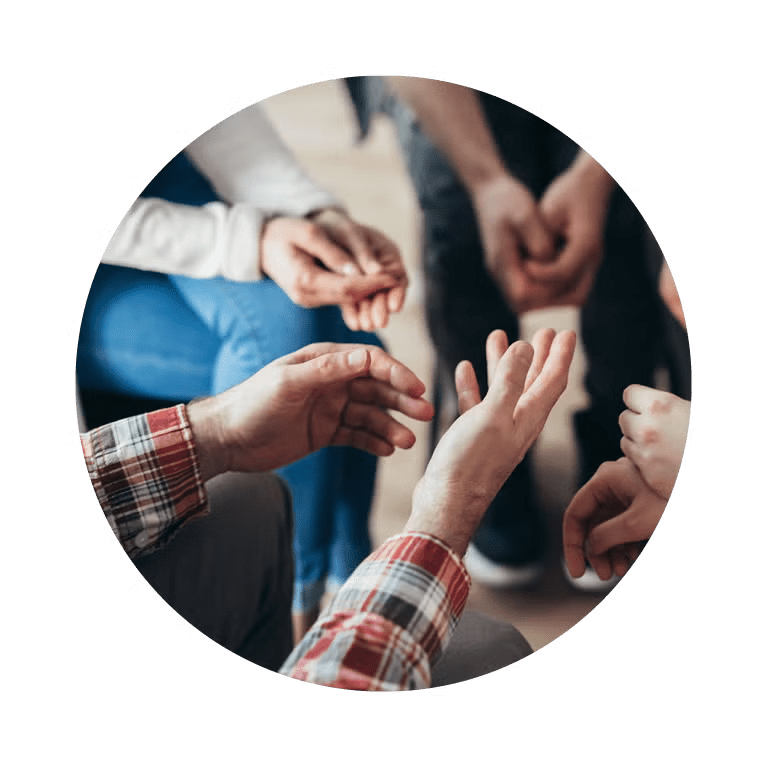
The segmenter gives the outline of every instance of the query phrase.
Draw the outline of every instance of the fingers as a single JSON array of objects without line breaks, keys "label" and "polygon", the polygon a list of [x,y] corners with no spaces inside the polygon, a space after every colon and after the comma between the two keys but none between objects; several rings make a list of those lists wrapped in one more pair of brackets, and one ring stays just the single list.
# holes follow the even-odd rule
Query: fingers
[{"label": "fingers", "polygon": [[335,273],[350,276],[357,276],[363,273],[352,255],[333,242],[323,228],[319,225],[306,222],[304,226],[299,229],[294,243],[307,253],[322,263],[326,268]]},{"label": "fingers", "polygon": [[405,283],[394,288],[388,291],[387,299],[388,309],[391,314],[398,313],[403,307],[406,295],[407,285],[407,280]]},{"label": "fingers", "polygon": [[507,335],[503,330],[498,329],[491,332],[486,339],[487,380],[489,386],[494,379],[498,364],[509,346]]},{"label": "fingers", "polygon": [[530,260],[538,262],[548,262],[555,258],[555,246],[553,237],[540,214],[537,214],[526,217],[517,227],[517,232],[520,237],[525,253]]},{"label": "fingers", "polygon": [[394,447],[408,449],[414,445],[416,440],[415,436],[411,430],[398,422],[391,416],[383,410],[375,406],[356,403],[349,403],[344,411],[343,420],[344,425],[356,429],[361,429]]},{"label": "fingers", "polygon": [[[576,337],[574,331],[564,331],[555,335],[541,371],[528,387],[515,412],[515,426],[528,432],[528,439],[537,437],[553,407],[567,387],[568,376],[575,349]],[[542,347],[545,339],[541,339]]]},{"label": "fingers", "polygon": [[590,520],[599,510],[599,505],[592,484],[593,478],[576,493],[564,513],[562,533],[565,562],[570,573],[573,578],[579,578],[584,574],[586,565],[585,552],[585,544],[588,531],[591,527]]},{"label": "fingers", "polygon": [[400,391],[387,383],[369,378],[359,378],[352,381],[349,388],[349,395],[351,400],[358,403],[377,406],[385,409],[398,411],[402,414],[420,421],[429,421],[434,415],[434,408],[430,403],[420,397],[411,396]]},{"label": "fingers", "polygon": [[556,332],[550,328],[544,328],[537,331],[532,338],[531,343],[534,352],[533,361],[527,375],[525,383],[525,390],[527,390],[540,374],[549,355],[553,341],[556,336]]},{"label": "fingers", "polygon": [[369,373],[371,377],[392,385],[395,389],[415,397],[421,397],[426,389],[425,384],[408,368],[377,347],[368,347],[371,351],[371,363]]},{"label": "fingers", "polygon": [[344,352],[349,353],[355,350],[363,350],[369,355],[370,361],[369,367],[360,375],[365,375],[389,385],[398,391],[409,395],[415,398],[420,398],[426,390],[425,384],[407,367],[402,363],[397,361],[381,348],[371,345],[341,344],[330,342],[310,344],[270,364],[284,366],[298,365],[328,355]]},{"label": "fingers", "polygon": [[651,407],[658,394],[658,390],[653,388],[637,384],[632,384],[625,389],[623,393],[623,400],[626,406],[633,412],[638,414],[648,411]]},{"label": "fingers", "polygon": [[458,364],[455,373],[455,382],[459,409],[459,413],[462,415],[470,409],[481,402],[481,398],[478,381],[473,367],[469,361],[463,361]]},{"label": "fingers", "polygon": [[383,290],[388,290],[396,285],[396,279],[388,274],[366,275],[355,277],[345,277],[315,266],[313,270],[304,272],[301,276],[299,290],[310,303],[300,303],[309,308],[317,306],[350,303],[357,303],[371,295]]},{"label": "fingers", "polygon": [[354,304],[343,304],[338,308],[340,308],[343,320],[349,329],[356,332],[361,329],[358,305]]},{"label": "fingers", "polygon": [[626,457],[639,468],[643,464],[643,456],[637,444],[626,436],[621,438],[620,445],[621,450]]},{"label": "fingers", "polygon": [[625,543],[635,543],[646,540],[652,535],[660,520],[666,507],[666,501],[659,497],[647,494],[639,496],[623,513],[596,526],[589,534],[589,543],[591,552],[595,555],[603,554],[614,546],[618,546]]},{"label": "fingers", "polygon": [[533,348],[529,343],[522,341],[516,341],[505,352],[495,368],[495,373],[492,383],[490,384],[486,401],[496,406],[500,406],[507,415],[512,418],[516,405],[524,390],[525,380],[533,359]]},{"label": "fingers", "polygon": [[315,388],[349,381],[356,377],[366,375],[370,365],[370,351],[369,347],[360,346],[327,353],[308,360],[298,365],[288,368],[290,375],[301,379],[305,386]]},{"label": "fingers", "polygon": [[386,293],[382,292],[375,295],[371,300],[371,307],[370,312],[373,329],[380,329],[387,326],[389,317],[388,298]]},{"label": "fingers", "polygon": [[638,440],[642,427],[642,417],[631,410],[625,410],[620,413],[618,420],[618,424],[625,437],[635,442]]},{"label": "fingers", "polygon": [[332,439],[331,444],[335,446],[351,446],[369,453],[378,457],[386,457],[392,455],[395,449],[391,444],[372,434],[362,429],[357,429],[347,426],[341,426]]}]

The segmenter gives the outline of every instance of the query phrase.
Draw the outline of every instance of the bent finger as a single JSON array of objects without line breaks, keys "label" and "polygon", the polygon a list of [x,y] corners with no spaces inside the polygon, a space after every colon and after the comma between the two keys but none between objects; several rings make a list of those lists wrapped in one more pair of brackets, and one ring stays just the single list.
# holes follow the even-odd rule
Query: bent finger
[{"label": "bent finger", "polygon": [[359,378],[352,381],[349,387],[349,395],[352,401],[364,404],[373,405],[398,412],[420,421],[429,421],[434,415],[434,409],[432,405],[421,397],[411,396],[395,388],[391,384],[370,378]]},{"label": "bent finger", "polygon": [[386,457],[392,455],[395,451],[395,447],[390,443],[362,429],[358,429],[347,426],[342,426],[335,434],[331,444],[335,446],[349,446],[362,450],[378,457]]},{"label": "bent finger", "polygon": [[380,408],[372,405],[365,405],[357,403],[349,403],[345,409],[343,419],[344,425],[355,429],[361,429],[386,442],[406,450],[415,444],[416,438],[413,432]]}]

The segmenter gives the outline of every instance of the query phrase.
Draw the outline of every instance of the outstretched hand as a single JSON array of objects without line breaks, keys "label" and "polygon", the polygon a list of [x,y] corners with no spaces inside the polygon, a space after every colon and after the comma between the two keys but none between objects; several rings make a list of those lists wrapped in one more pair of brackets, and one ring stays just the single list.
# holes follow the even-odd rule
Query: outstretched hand
[{"label": "outstretched hand", "polygon": [[481,399],[476,373],[469,362],[461,362],[456,370],[456,385],[461,414],[441,439],[413,496],[413,508],[406,529],[432,533],[463,555],[489,504],[540,433],[552,408],[566,388],[568,373],[575,349],[575,334],[571,331],[556,333],[551,329],[538,331],[530,344],[520,340],[509,346],[504,331],[494,331],[487,339],[487,356],[489,389],[486,398]]},{"label": "outstretched hand", "polygon": [[626,457],[615,461],[603,463],[594,475],[575,495],[565,512],[563,520],[563,542],[565,561],[571,575],[576,579],[585,573],[586,559],[602,581],[614,575],[622,577],[640,553],[640,542],[647,540],[655,529],[666,506],[666,500],[657,495],[642,479],[636,467]]},{"label": "outstretched hand", "polygon": [[418,420],[427,421],[433,417],[433,407],[422,398],[425,386],[412,371],[375,346],[320,343],[311,345],[273,362],[242,383],[218,395],[189,403],[187,411],[197,445],[203,480],[225,471],[268,471],[289,464],[325,446],[353,446],[378,456],[389,456],[398,447],[408,449],[416,442],[413,432],[390,415],[391,409]]}]

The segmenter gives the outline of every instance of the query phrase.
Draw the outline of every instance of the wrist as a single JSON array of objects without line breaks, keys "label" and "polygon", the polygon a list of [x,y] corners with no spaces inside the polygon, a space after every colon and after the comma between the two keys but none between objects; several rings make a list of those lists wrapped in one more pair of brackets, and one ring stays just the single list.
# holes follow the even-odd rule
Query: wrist
[{"label": "wrist", "polygon": [[439,539],[460,557],[464,556],[478,525],[488,506],[487,499],[483,493],[469,494],[457,492],[454,482],[448,490],[449,483],[440,483],[436,486],[424,477],[419,482],[414,490],[410,515],[403,532],[419,532],[428,534]]},{"label": "wrist", "polygon": [[470,170],[464,171],[462,180],[472,198],[476,200],[503,185],[511,185],[519,183],[508,171],[501,161],[496,162],[489,160],[475,166]]},{"label": "wrist", "polygon": [[230,451],[223,435],[217,397],[205,397],[191,401],[186,407],[186,412],[191,430],[199,465],[200,473],[203,483],[217,475],[230,470]]}]

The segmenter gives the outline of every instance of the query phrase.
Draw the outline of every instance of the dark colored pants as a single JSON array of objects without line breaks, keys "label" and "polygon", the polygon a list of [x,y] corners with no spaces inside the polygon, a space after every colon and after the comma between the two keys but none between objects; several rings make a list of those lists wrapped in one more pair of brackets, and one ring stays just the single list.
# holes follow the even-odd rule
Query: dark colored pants
[{"label": "dark colored pants", "polygon": [[151,585],[180,616],[205,635],[240,656],[270,670],[278,670],[292,649],[291,599],[293,586],[292,515],[290,496],[283,482],[274,475],[229,473],[211,480],[207,485],[210,504],[210,514],[189,523],[162,549],[137,559],[136,566]]},{"label": "dark colored pants", "polygon": [[[196,629],[238,655],[270,670],[278,670],[292,648],[291,599],[293,576],[291,503],[285,484],[275,476],[229,473],[208,482],[210,514],[188,524],[161,550],[136,560],[136,567],[163,599]],[[459,623],[452,641],[434,669],[433,687],[464,681],[501,668],[531,653],[528,643],[513,627],[468,611]]]},{"label": "dark colored pants", "polygon": [[[507,306],[485,267],[478,229],[470,198],[449,164],[404,109],[384,93],[375,78],[351,78],[348,85],[363,125],[376,108],[388,112],[395,120],[406,161],[423,214],[424,266],[426,279],[428,328],[438,353],[441,380],[452,380],[452,372],[459,361],[469,359],[477,372],[483,393],[486,389],[485,337],[493,330],[501,327],[512,341],[519,337],[519,319]],[[623,191],[617,188],[612,200],[605,235],[605,256],[588,301],[581,311],[581,337],[589,364],[584,384],[590,400],[588,408],[576,415],[575,427],[580,451],[580,481],[586,481],[603,461],[620,457],[618,417],[623,408],[622,391],[631,383],[653,385],[655,371],[664,360],[664,308],[657,292],[657,270],[648,263],[646,223]],[[490,126],[508,169],[539,198],[554,178],[571,164],[579,149],[570,139],[537,117],[509,103],[485,94],[479,94]],[[531,497],[529,460],[521,463],[489,508],[473,543],[494,561],[520,565],[541,558],[544,546],[544,526]]]}]

